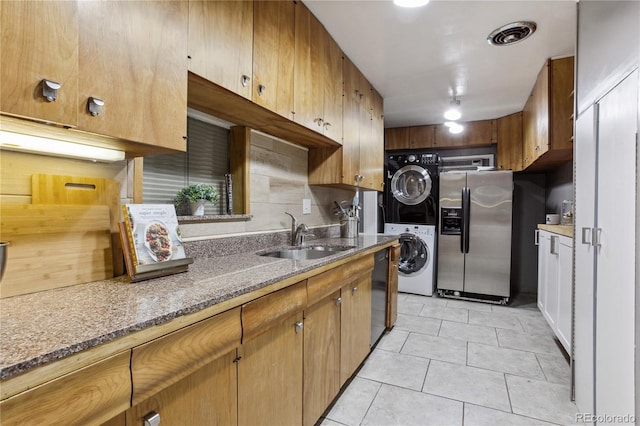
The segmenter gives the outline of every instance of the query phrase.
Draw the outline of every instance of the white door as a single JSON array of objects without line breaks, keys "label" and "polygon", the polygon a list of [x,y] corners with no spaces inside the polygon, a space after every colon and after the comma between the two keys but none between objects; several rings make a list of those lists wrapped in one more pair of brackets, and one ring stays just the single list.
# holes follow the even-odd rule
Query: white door
[{"label": "white door", "polygon": [[558,271],[559,239],[558,235],[550,234],[545,239],[548,244],[546,256],[546,271],[545,282],[546,290],[543,314],[554,332],[557,333],[558,305]]},{"label": "white door", "polygon": [[557,336],[565,349],[570,355],[571,351],[571,335],[572,301],[572,239],[562,236],[558,238],[559,243],[557,247],[558,253],[558,271],[557,275],[558,285],[558,305],[557,328]]},{"label": "white door", "polygon": [[540,311],[544,314],[546,307],[547,270],[549,248],[550,242],[550,233],[548,232],[538,230],[538,293],[537,304]]},{"label": "white door", "polygon": [[594,323],[595,251],[591,243],[591,231],[595,223],[596,148],[595,124],[597,106],[592,106],[576,119],[576,133],[574,154],[575,182],[574,222],[575,226],[575,271],[574,282],[575,289],[574,312],[574,338],[573,355],[575,399],[579,412],[594,413]]},{"label": "white door", "polygon": [[601,229],[599,240],[601,246],[597,248],[596,291],[596,415],[635,415],[634,404],[635,388],[634,384],[635,258],[635,239],[638,216],[636,210],[636,174],[638,102],[638,70],[620,83],[599,102],[598,139],[597,227]]}]

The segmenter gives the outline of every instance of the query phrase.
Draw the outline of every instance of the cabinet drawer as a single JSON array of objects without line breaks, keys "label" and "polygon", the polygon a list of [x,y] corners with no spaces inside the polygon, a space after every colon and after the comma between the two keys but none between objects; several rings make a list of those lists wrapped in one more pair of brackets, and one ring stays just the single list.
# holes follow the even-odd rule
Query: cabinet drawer
[{"label": "cabinet drawer", "polygon": [[133,349],[131,364],[131,372],[133,383],[133,406],[161,390],[187,376],[198,369],[233,349],[240,344],[242,333],[240,318],[240,308],[236,308],[177,331]]},{"label": "cabinet drawer", "polygon": [[315,276],[308,279],[307,285],[308,293],[308,303],[312,304],[324,298],[340,288],[350,281],[357,279],[363,274],[369,272],[373,269],[374,261],[373,254],[359,259]]},{"label": "cabinet drawer", "polygon": [[306,307],[307,297],[306,280],[298,283],[255,300],[242,306],[242,323],[243,335],[242,339],[243,343],[247,342],[263,333],[273,326],[297,312],[301,311]]},{"label": "cabinet drawer", "polygon": [[101,424],[129,408],[131,392],[131,385],[129,368],[130,352],[127,351],[114,356],[9,398],[0,403],[0,422],[3,426],[32,424],[43,425],[59,424],[72,425]]}]

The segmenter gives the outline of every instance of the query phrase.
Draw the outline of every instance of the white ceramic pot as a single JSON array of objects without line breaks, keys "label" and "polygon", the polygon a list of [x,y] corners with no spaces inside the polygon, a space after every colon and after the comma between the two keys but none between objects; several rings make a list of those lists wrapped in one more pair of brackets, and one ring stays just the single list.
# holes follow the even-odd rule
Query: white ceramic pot
[{"label": "white ceramic pot", "polygon": [[208,200],[200,199],[195,202],[191,202],[190,204],[191,214],[195,216],[203,216],[204,214],[206,201]]}]

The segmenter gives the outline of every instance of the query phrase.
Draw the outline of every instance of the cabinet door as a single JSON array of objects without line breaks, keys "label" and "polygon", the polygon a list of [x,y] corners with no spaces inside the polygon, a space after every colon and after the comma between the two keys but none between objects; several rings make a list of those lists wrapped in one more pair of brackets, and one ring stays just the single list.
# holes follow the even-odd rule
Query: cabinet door
[{"label": "cabinet door", "polygon": [[134,426],[143,425],[145,416],[150,413],[155,412],[159,414],[162,425],[237,425],[237,401],[236,360],[236,352],[233,350],[172,385],[133,407],[127,411],[127,426]]},{"label": "cabinet door", "polygon": [[545,280],[545,300],[543,313],[554,332],[557,333],[558,305],[558,270],[559,238],[558,236],[551,234],[548,238],[548,251],[546,254],[547,260]]},{"label": "cabinet door", "polygon": [[253,25],[253,1],[208,1],[190,0],[189,4],[188,41],[189,71],[198,75],[248,99],[251,99],[252,85],[250,80],[252,75]]},{"label": "cabinet door", "polygon": [[[574,57],[568,57],[564,58],[556,59],[550,61],[550,72],[549,81],[550,99],[549,104],[550,124],[549,128],[550,138],[550,145],[546,148],[556,150],[567,150],[571,151],[573,148],[572,138],[573,132],[573,98],[572,94],[574,89]],[[569,156],[568,161],[573,157]]]},{"label": "cabinet door", "polygon": [[550,240],[548,232],[537,230],[538,236],[538,285],[537,306],[544,315],[545,310],[546,298],[547,274],[548,256]]},{"label": "cabinet door", "polygon": [[342,52],[339,46],[326,30],[322,27],[321,35],[323,59],[323,84],[324,89],[323,104],[323,132],[325,136],[337,142],[342,143],[343,135],[343,126],[342,122],[343,110],[343,69],[342,65],[343,57]]},{"label": "cabinet door", "polygon": [[548,150],[549,132],[549,81],[548,62],[543,68],[539,74],[533,89],[523,109],[523,142],[524,168],[526,168],[534,162],[540,155]]},{"label": "cabinet door", "polygon": [[343,135],[342,158],[343,162],[342,173],[342,183],[350,185],[357,185],[358,181],[357,177],[360,169],[360,122],[361,118],[360,111],[360,72],[350,60],[345,55],[343,63],[344,91],[343,102]]},{"label": "cabinet door", "polygon": [[522,112],[519,112],[497,119],[497,156],[498,168],[502,170],[522,171]]},{"label": "cabinet door", "polygon": [[410,148],[414,149],[427,148],[431,148],[435,146],[435,130],[436,126],[432,125],[426,126],[417,126],[409,128],[409,132]]},{"label": "cabinet door", "polygon": [[[78,128],[91,132],[184,151],[186,147],[186,106],[187,82],[185,77],[187,69],[186,49],[187,37],[188,11],[187,3],[179,1],[155,2],[90,2],[78,2],[80,21],[80,39]],[[104,106],[98,115],[89,114],[88,105],[90,96],[104,101]]]},{"label": "cabinet door", "polygon": [[324,64],[320,61],[324,58],[323,49],[324,38],[323,33],[324,29],[320,23],[302,3],[296,5],[295,12],[295,56],[294,79],[294,121],[310,129],[323,133],[324,98]]},{"label": "cabinet door", "polygon": [[291,1],[255,1],[253,7],[254,18],[253,35],[253,88],[252,101],[293,121],[294,76],[295,16],[296,4]]},{"label": "cabinet door", "polygon": [[385,150],[395,150],[410,149],[410,138],[409,134],[411,128],[407,127],[401,128],[388,128],[384,130],[384,144]]},{"label": "cabinet door", "polygon": [[338,393],[340,388],[340,308],[341,302],[340,291],[338,291],[304,311],[304,363],[303,412],[304,416],[303,425],[314,425]]},{"label": "cabinet door", "polygon": [[371,274],[365,274],[352,283],[341,289],[342,304],[341,319],[341,341],[340,384],[344,384],[366,357],[370,350],[371,322]]},{"label": "cabinet door", "polygon": [[[77,123],[78,81],[78,15],[76,2],[68,1],[49,1],[45,2],[25,1],[3,1],[0,5],[0,43],[2,47],[0,51],[0,85],[2,92],[0,99],[0,110],[4,113],[47,121],[74,127]],[[50,80],[61,84],[56,101],[48,102],[42,95],[42,79]]]},{"label": "cabinet door", "polygon": [[492,120],[484,120],[480,121],[461,123],[465,128],[460,134],[452,134],[447,126],[439,125],[435,125],[435,139],[434,146],[439,148],[446,147],[482,146],[489,146],[493,143]]},{"label": "cabinet door", "polygon": [[398,310],[397,301],[398,303],[398,272],[400,252],[400,245],[394,246],[390,249],[390,253],[388,273],[387,304],[387,314],[386,327],[390,328],[394,326],[397,320]]},{"label": "cabinet door", "polygon": [[[382,192],[384,159],[384,142],[379,136],[381,133],[379,129],[381,123],[382,98],[371,87],[370,92],[370,99],[371,109],[361,107],[360,153],[360,173],[362,180],[359,186],[366,189],[372,189]],[[378,119],[374,118],[378,115]]]},{"label": "cabinet door", "polygon": [[560,237],[558,251],[558,305],[557,334],[558,338],[567,352],[571,355],[571,330],[572,308],[572,260],[573,252],[570,238],[564,237]]},{"label": "cabinet door", "polygon": [[303,367],[303,332],[296,324],[302,324],[302,312],[292,316],[246,343],[239,348],[238,375],[238,425],[294,425],[302,423]]}]

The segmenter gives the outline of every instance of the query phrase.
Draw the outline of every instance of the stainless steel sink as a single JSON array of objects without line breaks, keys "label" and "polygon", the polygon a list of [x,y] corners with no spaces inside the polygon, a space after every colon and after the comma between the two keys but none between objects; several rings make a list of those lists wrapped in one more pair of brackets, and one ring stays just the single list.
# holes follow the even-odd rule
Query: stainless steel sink
[{"label": "stainless steel sink", "polygon": [[278,250],[261,253],[257,253],[261,256],[299,260],[317,259],[333,255],[337,253],[355,248],[354,246],[337,246],[315,245],[311,245],[309,246],[304,246],[283,248]]}]

